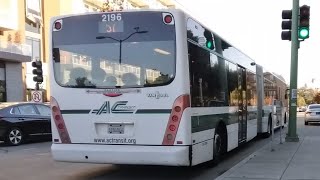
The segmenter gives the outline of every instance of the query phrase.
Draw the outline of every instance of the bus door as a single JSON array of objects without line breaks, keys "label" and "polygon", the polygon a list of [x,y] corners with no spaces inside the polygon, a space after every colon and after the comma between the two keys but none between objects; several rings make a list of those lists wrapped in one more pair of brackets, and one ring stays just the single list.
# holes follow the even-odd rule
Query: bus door
[{"label": "bus door", "polygon": [[238,84],[239,96],[238,101],[239,99],[238,108],[238,124],[239,128],[238,135],[238,141],[239,145],[245,142],[246,142],[247,134],[247,106],[246,87],[246,70],[242,67],[238,66]]}]

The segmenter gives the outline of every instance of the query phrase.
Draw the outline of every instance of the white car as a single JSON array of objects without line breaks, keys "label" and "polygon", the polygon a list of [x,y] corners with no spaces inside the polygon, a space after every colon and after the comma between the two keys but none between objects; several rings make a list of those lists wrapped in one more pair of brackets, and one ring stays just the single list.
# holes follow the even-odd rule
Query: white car
[{"label": "white car", "polygon": [[309,122],[320,122],[320,104],[312,104],[308,106],[306,111],[305,112],[305,125],[308,125]]}]

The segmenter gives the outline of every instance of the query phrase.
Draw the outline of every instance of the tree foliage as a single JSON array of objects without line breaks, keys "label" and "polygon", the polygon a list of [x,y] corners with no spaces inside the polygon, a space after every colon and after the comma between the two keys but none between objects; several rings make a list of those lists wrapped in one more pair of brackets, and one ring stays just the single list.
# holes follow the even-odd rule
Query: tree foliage
[{"label": "tree foliage", "polygon": [[300,96],[304,99],[306,104],[310,104],[314,102],[314,98],[316,94],[316,91],[314,89],[305,87],[301,87],[303,88],[299,88],[298,91],[298,96]]},{"label": "tree foliage", "polygon": [[320,92],[319,92],[314,96],[313,100],[315,104],[316,103],[320,104]]},{"label": "tree foliage", "polygon": [[304,106],[306,106],[306,103],[304,98],[300,95],[298,95],[297,104],[299,107]]},{"label": "tree foliage", "polygon": [[105,0],[105,3],[104,1],[103,6],[101,10],[102,12],[115,11],[120,11],[124,9],[124,0]]}]

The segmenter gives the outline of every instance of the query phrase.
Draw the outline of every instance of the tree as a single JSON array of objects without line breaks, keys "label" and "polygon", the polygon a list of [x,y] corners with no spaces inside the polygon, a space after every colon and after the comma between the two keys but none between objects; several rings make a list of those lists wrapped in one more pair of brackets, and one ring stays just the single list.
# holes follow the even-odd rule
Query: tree
[{"label": "tree", "polygon": [[123,10],[123,8],[124,0],[105,0],[105,1],[102,6],[102,10],[101,10],[102,12],[115,11],[119,11]]},{"label": "tree", "polygon": [[320,92],[319,92],[314,96],[313,100],[315,104],[316,103],[320,104]]},{"label": "tree", "polygon": [[297,104],[300,108],[302,106],[306,106],[306,104],[305,100],[302,96],[298,95],[297,102]]},{"label": "tree", "polygon": [[298,91],[298,95],[299,95],[303,98],[304,98],[306,104],[310,104],[313,103],[313,100],[316,94],[315,90],[311,89],[312,88],[303,87],[301,88],[299,88]]}]

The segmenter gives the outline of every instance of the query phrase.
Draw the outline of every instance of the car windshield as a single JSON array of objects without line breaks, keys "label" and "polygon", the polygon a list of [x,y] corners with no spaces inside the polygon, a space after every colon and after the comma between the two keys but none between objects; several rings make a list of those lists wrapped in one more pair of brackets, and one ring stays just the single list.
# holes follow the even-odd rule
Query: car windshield
[{"label": "car windshield", "polygon": [[309,109],[320,109],[320,104],[318,105],[311,105],[310,104]]},{"label": "car windshield", "polygon": [[163,21],[163,13],[155,12],[139,12],[131,14],[125,13],[119,13],[115,15],[119,21],[108,21],[109,14],[96,14],[81,16],[70,17],[58,20],[62,24],[61,29],[53,31],[53,43],[54,73],[57,83],[62,86],[74,88],[110,88],[133,87],[139,87],[165,85],[172,81],[175,75],[175,33],[174,24],[165,24]]}]

